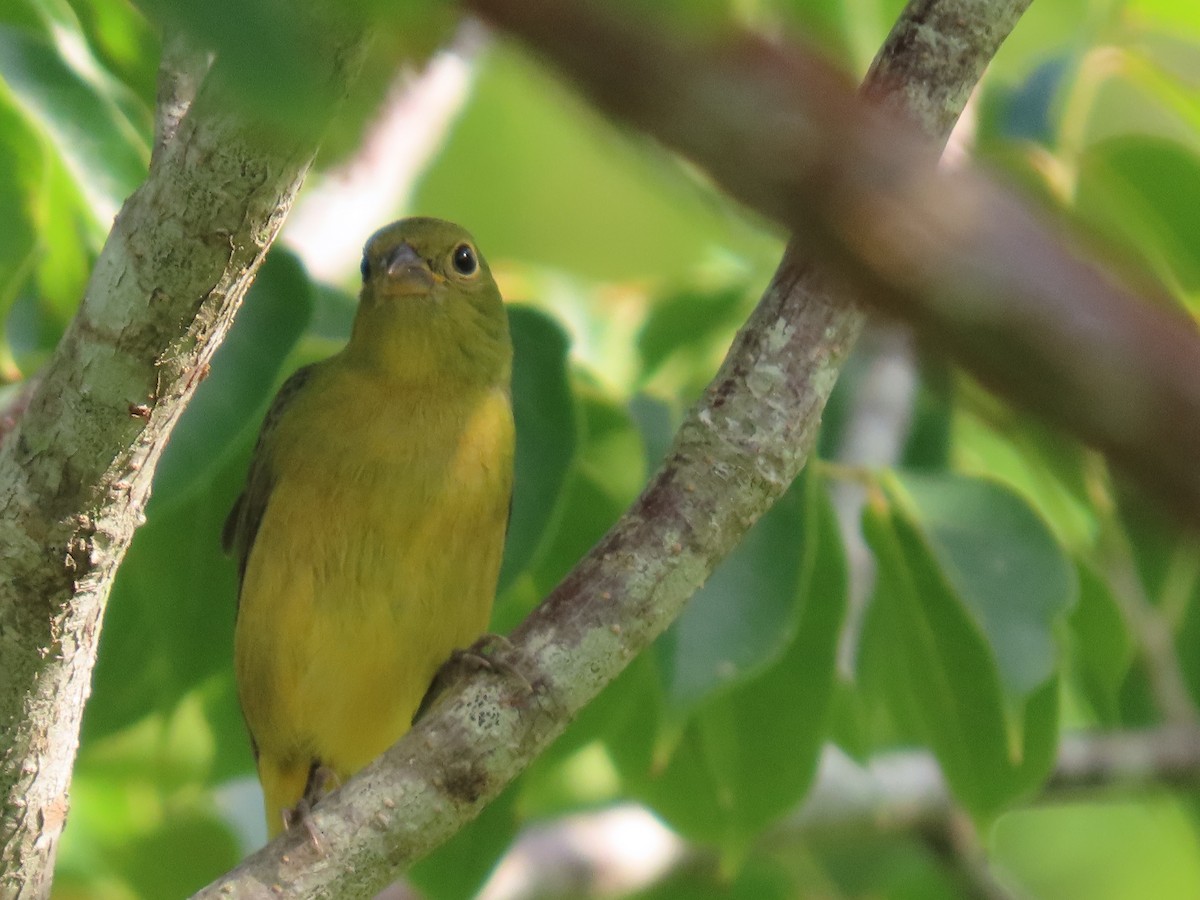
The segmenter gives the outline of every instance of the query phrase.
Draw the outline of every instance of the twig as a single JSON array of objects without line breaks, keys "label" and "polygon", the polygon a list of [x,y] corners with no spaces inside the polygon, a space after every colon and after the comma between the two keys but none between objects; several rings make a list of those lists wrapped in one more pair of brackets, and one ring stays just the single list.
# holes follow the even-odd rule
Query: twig
[{"label": "twig", "polygon": [[[812,791],[796,811],[771,828],[759,839],[761,849],[789,851],[811,839],[849,843],[861,841],[866,835],[936,834],[944,850],[954,856],[969,849],[978,868],[971,880],[980,893],[994,889],[1005,892],[980,855],[981,848],[968,837],[965,847],[957,809],[935,758],[928,751],[898,751],[879,755],[862,767],[832,745],[825,746]],[[482,893],[489,900],[517,900],[583,896],[587,887],[616,880],[628,889],[644,889],[681,869],[696,867],[699,860],[710,861],[711,850],[685,845],[662,826],[657,832],[639,814],[638,806],[623,806],[528,827],[501,861]],[[1054,771],[1034,803],[1055,803],[1067,798],[1107,797],[1116,792],[1137,792],[1165,785],[1191,789],[1200,786],[1200,728],[1165,728],[1146,731],[1067,735],[1061,747]],[[631,826],[647,833],[643,841],[659,850],[657,865],[645,860],[633,871],[604,838],[605,830]]]}]

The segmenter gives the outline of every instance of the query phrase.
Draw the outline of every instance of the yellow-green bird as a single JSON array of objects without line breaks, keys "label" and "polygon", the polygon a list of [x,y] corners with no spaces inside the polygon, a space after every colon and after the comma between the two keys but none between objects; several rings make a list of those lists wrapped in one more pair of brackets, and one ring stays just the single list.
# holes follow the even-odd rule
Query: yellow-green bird
[{"label": "yellow-green bird", "polygon": [[437,670],[455,648],[468,646],[487,629],[500,564],[511,498],[514,441],[510,391],[512,352],[504,303],[486,263],[466,230],[436,218],[410,218],[386,226],[370,238],[363,253],[361,297],[349,344],[330,359],[299,369],[282,387],[265,418],[245,486],[224,527],[223,542],[239,562],[240,589],[234,658],[240,701],[254,746],[271,837],[287,826],[302,803],[366,765],[406,732]]}]

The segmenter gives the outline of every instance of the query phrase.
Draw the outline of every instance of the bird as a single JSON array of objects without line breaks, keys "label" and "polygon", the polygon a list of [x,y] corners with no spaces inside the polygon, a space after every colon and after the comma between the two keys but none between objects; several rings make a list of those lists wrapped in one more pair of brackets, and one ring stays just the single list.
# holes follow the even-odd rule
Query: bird
[{"label": "bird", "polygon": [[441,219],[414,216],[382,227],[366,243],[361,263],[362,289],[346,347],[327,359],[301,368],[285,381],[265,415],[243,489],[226,520],[221,543],[237,561],[239,587],[234,642],[236,687],[262,784],[269,838],[293,826],[321,796],[369,763],[407,731],[433,678],[450,655],[487,632],[511,506],[515,437],[511,397],[512,347],[504,302],[487,263],[467,230]]}]

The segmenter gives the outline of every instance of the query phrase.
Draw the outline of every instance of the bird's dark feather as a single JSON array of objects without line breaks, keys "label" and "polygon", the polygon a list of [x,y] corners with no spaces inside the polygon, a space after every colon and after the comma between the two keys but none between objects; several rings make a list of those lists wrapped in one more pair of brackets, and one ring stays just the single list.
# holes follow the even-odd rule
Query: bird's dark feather
[{"label": "bird's dark feather", "polygon": [[291,402],[310,379],[316,369],[315,364],[300,368],[286,380],[274,398],[261,427],[244,489],[235,502],[223,526],[221,540],[224,551],[235,556],[238,564],[239,591],[243,580],[249,556],[270,497],[274,482],[269,455],[265,450],[266,443]]}]

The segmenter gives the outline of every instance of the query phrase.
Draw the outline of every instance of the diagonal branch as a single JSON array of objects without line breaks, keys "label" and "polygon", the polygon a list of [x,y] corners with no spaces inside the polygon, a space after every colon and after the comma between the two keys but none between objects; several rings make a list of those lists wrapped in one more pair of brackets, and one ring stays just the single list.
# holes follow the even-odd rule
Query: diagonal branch
[{"label": "diagonal branch", "polygon": [[[412,863],[437,847],[469,820],[563,730],[568,722],[678,615],[691,595],[752,524],[786,489],[805,464],[840,363],[857,335],[862,318],[852,303],[836,302],[820,286],[797,247],[790,247],[755,313],[739,335],[719,374],[678,432],[666,462],[632,508],[513,635],[508,662],[524,673],[535,688],[526,693],[496,677],[478,678],[449,693],[386,755],[317,806],[312,819],[322,836],[323,852],[317,857],[304,835],[284,835],[195,896],[209,898],[371,896]],[[894,101],[920,118],[919,103],[942,109],[930,121],[933,135],[943,141],[958,111],[945,115],[947,98],[964,98],[1029,0],[983,3],[970,0],[919,1],[896,26],[874,77]],[[927,54],[920,81],[907,101],[897,92],[908,76],[884,80],[926,40],[934,39],[936,26],[970,35],[939,63]],[[597,44],[636,76],[646,60],[636,56],[643,46],[637,39],[628,45]],[[772,83],[773,94],[789,93],[794,72],[774,73],[789,80]],[[580,42],[612,36],[583,32]],[[785,177],[777,167],[763,177]],[[727,91],[731,104],[742,99]]]},{"label": "diagonal branch", "polygon": [[[89,688],[102,615],[114,575],[142,515],[158,457],[276,233],[316,149],[315,131],[301,136],[264,135],[255,124],[233,110],[212,78],[202,81],[206,60],[184,51],[182,69],[164,68],[158,142],[146,182],[124,204],[96,266],[82,303],[20,417],[0,447],[0,738],[4,752],[0,768],[0,896],[37,898],[48,895],[57,843],[67,811],[67,794],[83,706]],[[357,67],[359,39],[331,34],[330,58],[315,64],[338,95]]]}]

